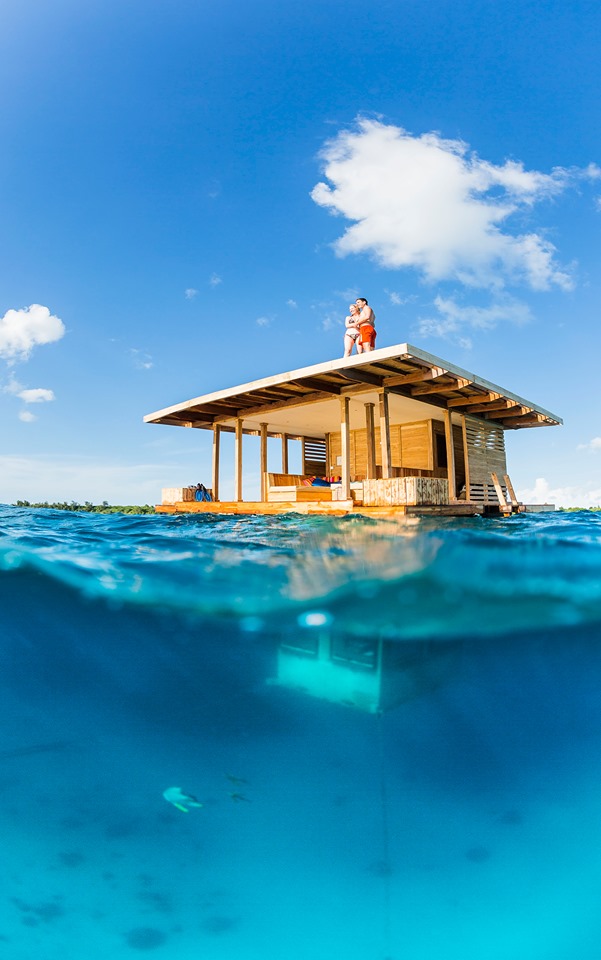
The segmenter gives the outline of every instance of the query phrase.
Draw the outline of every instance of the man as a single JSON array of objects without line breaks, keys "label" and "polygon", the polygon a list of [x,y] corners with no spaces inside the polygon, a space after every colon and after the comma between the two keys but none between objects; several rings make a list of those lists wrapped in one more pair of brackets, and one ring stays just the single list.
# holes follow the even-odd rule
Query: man
[{"label": "man", "polygon": [[376,334],[375,325],[375,315],[366,298],[358,297],[355,302],[360,312],[358,321],[359,327],[359,339],[364,352],[371,352],[375,347]]}]

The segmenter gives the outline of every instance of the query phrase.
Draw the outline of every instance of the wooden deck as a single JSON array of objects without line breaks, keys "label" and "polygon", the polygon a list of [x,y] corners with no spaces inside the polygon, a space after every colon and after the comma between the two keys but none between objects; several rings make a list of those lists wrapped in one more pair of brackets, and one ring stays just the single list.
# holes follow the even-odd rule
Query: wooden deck
[{"label": "wooden deck", "polygon": [[[193,514],[248,515],[274,515],[292,513],[311,515],[343,516],[350,514],[362,515],[373,518],[394,518],[406,515],[421,516],[474,516],[489,512],[484,504],[458,501],[452,504],[411,506],[403,505],[368,507],[359,506],[350,501],[313,500],[302,502],[267,502],[257,501],[205,502],[185,501],[169,504],[161,504],[156,506],[157,513],[172,514]],[[501,513],[500,509],[493,512]]]}]

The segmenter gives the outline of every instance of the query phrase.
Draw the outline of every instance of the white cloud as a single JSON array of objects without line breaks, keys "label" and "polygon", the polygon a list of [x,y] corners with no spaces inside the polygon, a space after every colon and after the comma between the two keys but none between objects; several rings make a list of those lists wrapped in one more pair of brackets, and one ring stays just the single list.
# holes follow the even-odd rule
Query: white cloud
[{"label": "white cloud", "polygon": [[61,319],[51,314],[47,307],[37,304],[33,304],[28,307],[19,310],[9,309],[0,320],[0,357],[11,363],[27,360],[34,347],[57,341],[64,336],[66,329]]},{"label": "white cloud", "polygon": [[215,287],[219,285],[223,282],[221,277],[217,273],[213,273],[208,281],[210,286]]},{"label": "white cloud", "polygon": [[591,452],[601,452],[601,437],[593,437],[588,443],[584,444],[579,444],[578,449],[584,450],[588,450]]},{"label": "white cloud", "polygon": [[53,391],[49,389],[39,388],[34,388],[32,389],[23,389],[17,394],[26,404],[48,402],[55,400],[55,396]]},{"label": "white cloud", "polygon": [[438,318],[419,318],[419,332],[427,335],[436,326],[439,330],[438,337],[447,333],[455,333],[465,325],[477,330],[492,330],[498,323],[505,322],[513,323],[518,325],[528,323],[532,318],[529,307],[525,304],[508,296],[485,307],[470,306],[466,307],[459,304],[451,298],[436,297],[433,304],[438,312]]},{"label": "white cloud", "polygon": [[398,292],[385,290],[388,295],[390,302],[393,306],[403,306],[409,303],[413,302],[417,299],[416,295],[410,295],[406,297],[401,296]]},{"label": "white cloud", "polygon": [[354,303],[360,294],[356,288],[348,288],[341,291],[336,291],[336,295],[343,300],[348,304],[352,302]]},{"label": "white cloud", "polygon": [[326,312],[322,318],[321,325],[324,332],[328,332],[342,325],[343,321],[340,315],[337,313]]},{"label": "white cloud", "polygon": [[526,304],[507,296],[487,306],[462,306],[451,298],[437,296],[432,304],[437,312],[434,316],[419,317],[417,327],[419,334],[425,337],[439,337],[456,341],[462,346],[471,348],[471,341],[467,338],[458,336],[464,327],[480,330],[490,330],[502,322],[517,325],[525,324],[531,320],[531,312]]},{"label": "white cloud", "polygon": [[292,299],[288,299],[286,302],[287,306],[291,307],[291,308],[295,309],[299,306],[298,305],[296,301]]},{"label": "white cloud", "polygon": [[265,327],[270,325],[271,323],[271,319],[267,317],[263,316],[261,316],[256,319],[256,324],[261,327]]},{"label": "white cloud", "polygon": [[36,415],[31,412],[26,410],[21,410],[18,416],[20,420],[24,422],[32,422],[38,419]]},{"label": "white cloud", "polygon": [[135,368],[142,370],[148,370],[153,368],[154,364],[151,356],[147,353],[141,350],[134,348],[130,348],[130,352]]},{"label": "white cloud", "polygon": [[199,291],[197,289],[193,288],[187,288],[184,293],[186,299],[190,300],[194,299],[197,295]]},{"label": "white cloud", "polygon": [[593,176],[590,170],[553,169],[550,174],[526,170],[521,162],[508,161],[499,166],[481,159],[461,141],[444,139],[435,132],[416,137],[399,127],[372,120],[361,119],[354,129],[342,131],[323,148],[324,172],[329,183],[317,183],[311,195],[315,203],[353,222],[333,245],[338,255],[367,253],[386,268],[416,268],[427,281],[454,280],[471,287],[499,289],[510,283],[522,283],[541,291],[556,286],[568,290],[574,285],[568,271],[557,265],[554,245],[540,232],[517,233],[511,229],[510,216],[533,206],[536,202],[556,196],[578,178]]},{"label": "white cloud", "polygon": [[520,500],[525,503],[539,504],[552,503],[559,507],[588,507],[601,506],[601,488],[596,488],[591,484],[579,485],[553,488],[545,478],[537,478],[534,487],[530,489],[522,489],[517,491]]},{"label": "white cloud", "polygon": [[438,312],[449,322],[458,325],[467,325],[479,329],[492,329],[500,322],[511,322],[518,325],[528,323],[531,319],[531,312],[527,305],[519,301],[508,298],[493,303],[487,306],[461,306],[451,298],[444,298],[439,296],[434,299],[434,304]]}]

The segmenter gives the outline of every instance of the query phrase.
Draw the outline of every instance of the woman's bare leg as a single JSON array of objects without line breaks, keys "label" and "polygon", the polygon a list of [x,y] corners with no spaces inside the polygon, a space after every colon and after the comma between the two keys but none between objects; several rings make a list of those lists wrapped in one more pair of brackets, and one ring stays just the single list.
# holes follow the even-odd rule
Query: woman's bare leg
[{"label": "woman's bare leg", "polygon": [[353,337],[348,334],[345,334],[344,339],[344,357],[349,357],[352,352],[352,348],[355,341],[354,341]]}]

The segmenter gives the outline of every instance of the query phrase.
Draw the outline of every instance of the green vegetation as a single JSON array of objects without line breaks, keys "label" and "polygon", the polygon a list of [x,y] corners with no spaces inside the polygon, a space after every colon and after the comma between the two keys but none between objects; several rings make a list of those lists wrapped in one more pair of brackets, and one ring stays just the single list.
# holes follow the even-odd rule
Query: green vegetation
[{"label": "green vegetation", "polygon": [[559,507],[557,512],[580,512],[582,511],[597,512],[601,511],[601,506],[596,506],[592,507]]},{"label": "green vegetation", "polygon": [[71,512],[80,512],[110,514],[118,513],[129,514],[154,514],[155,510],[154,506],[148,505],[110,505],[105,501],[99,505],[95,505],[87,500],[84,504],[80,504],[74,501],[58,503],[32,503],[26,500],[18,500],[15,505],[17,507],[61,510]]}]

